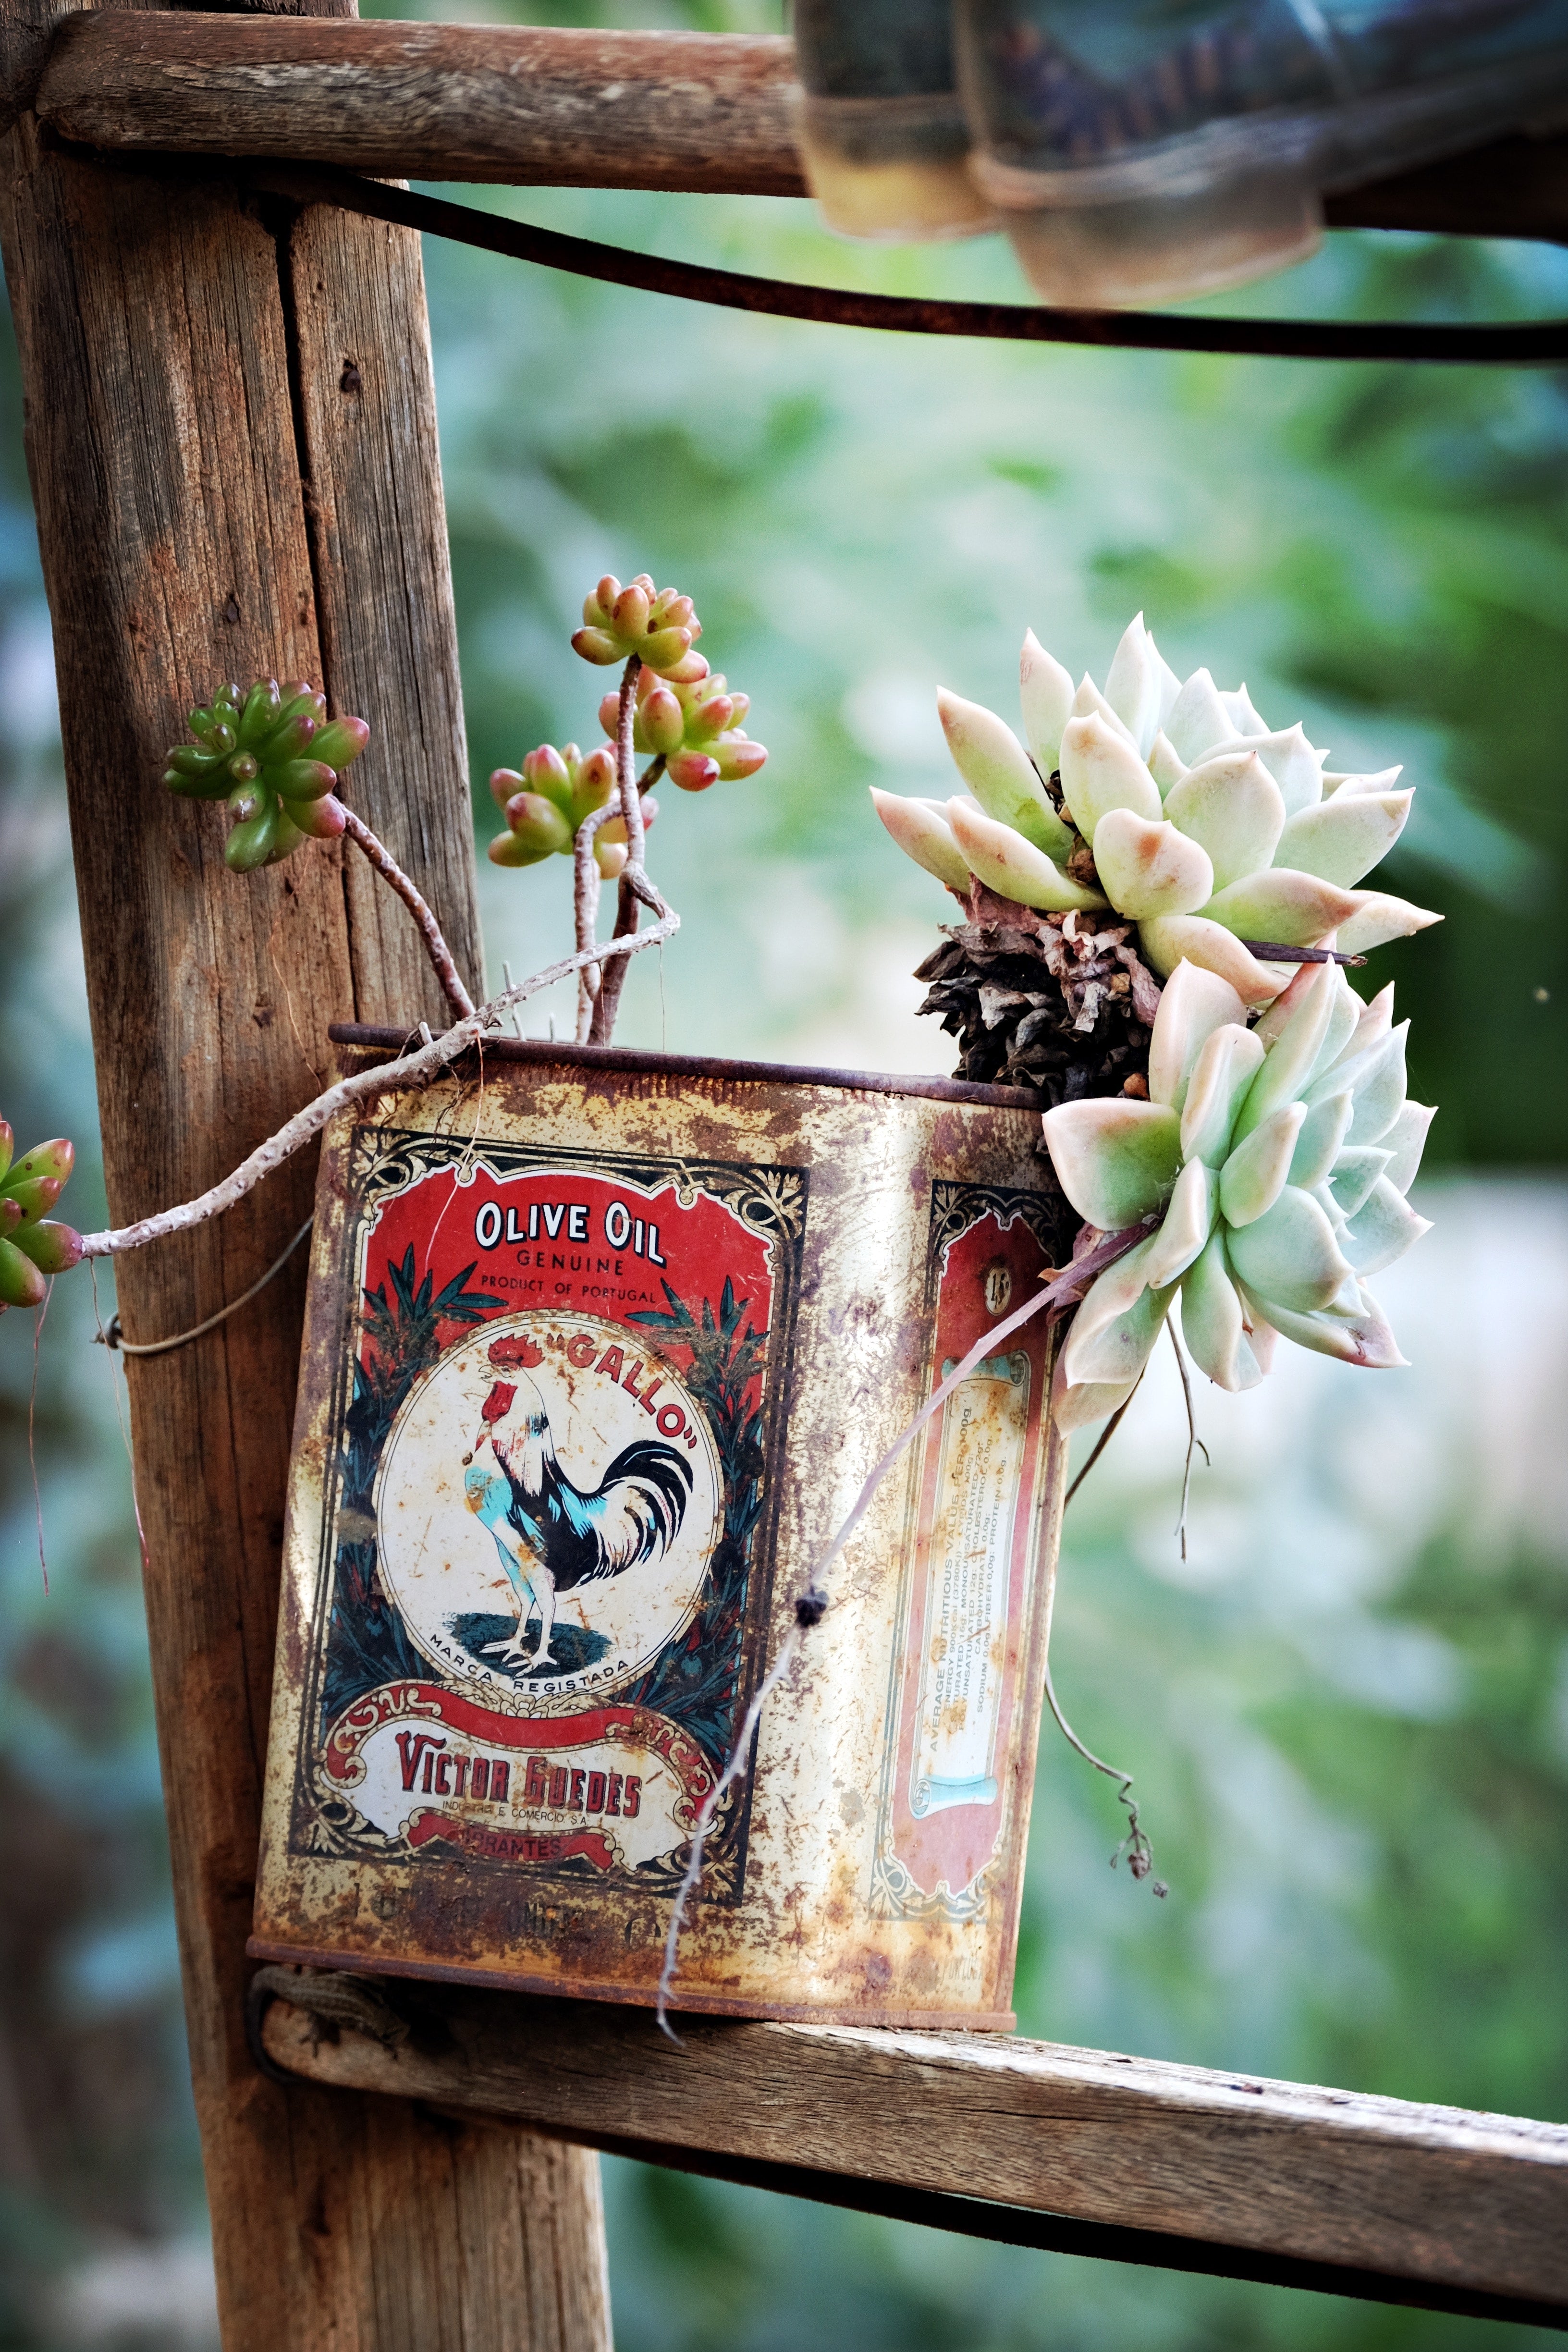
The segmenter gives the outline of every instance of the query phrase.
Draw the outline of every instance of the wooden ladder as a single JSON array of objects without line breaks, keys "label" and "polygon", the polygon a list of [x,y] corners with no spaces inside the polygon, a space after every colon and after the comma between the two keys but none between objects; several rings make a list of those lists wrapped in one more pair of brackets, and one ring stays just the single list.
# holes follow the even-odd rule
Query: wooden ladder
[{"label": "wooden ladder", "polygon": [[[111,1216],[121,1223],[207,1186],[319,1088],[331,1020],[439,1024],[446,1014],[413,935],[364,866],[320,851],[234,884],[219,840],[154,787],[187,696],[267,672],[321,682],[334,709],[370,711],[376,740],[354,776],[355,801],[437,908],[475,994],[482,978],[457,651],[420,253],[413,233],[333,210],[243,195],[223,158],[285,155],[389,175],[784,192],[800,188],[788,131],[786,43],[366,23],[331,0],[221,16],[0,0],[5,154],[0,234],[22,362],[30,467],[54,635]],[[443,2027],[393,2052],[349,2031],[317,2047],[300,2010],[276,2004],[265,2031],[289,2087],[264,2078],[247,2053],[243,2012],[304,1257],[237,1320],[129,1372],[153,1675],[191,2052],[227,2352],[608,2352],[610,2327],[595,2145],[1004,2239],[1568,2324],[1568,2132],[1022,2042],[807,2027],[689,2023],[678,2052],[640,2014],[426,1987],[421,2014]],[[121,1263],[119,1299],[132,1338],[187,1328],[255,1280],[309,1213],[313,1168],[303,1157],[225,1218]],[[1517,141],[1338,203],[1336,219],[1551,236],[1568,234],[1563,146]],[[211,163],[183,173],[141,161],[177,151]]]}]

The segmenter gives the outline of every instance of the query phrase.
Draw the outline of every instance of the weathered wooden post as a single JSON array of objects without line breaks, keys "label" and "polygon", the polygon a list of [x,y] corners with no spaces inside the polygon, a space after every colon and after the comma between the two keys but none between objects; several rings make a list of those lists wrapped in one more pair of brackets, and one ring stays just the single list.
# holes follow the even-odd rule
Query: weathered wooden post
[{"label": "weathered wooden post", "polygon": [[[179,184],[59,146],[28,110],[49,34],[67,10],[49,0],[3,0],[0,20],[6,122],[0,225],[26,394],[27,447],[53,622],[111,1213],[120,1223],[210,1183],[318,1087],[329,1018],[445,1019],[423,954],[369,872],[318,854],[237,885],[222,869],[217,835],[155,786],[190,697],[265,671],[323,679],[333,707],[368,714],[376,736],[354,797],[437,906],[471,982],[479,979],[469,811],[420,254],[413,235],[326,211],[264,217],[221,178]],[[242,2015],[303,1260],[235,1319],[183,1349],[132,1364],[130,1380],[150,1631],[192,2059],[212,2213],[225,2346],[238,2352],[597,2352],[610,2341],[595,2157],[513,2129],[443,2121],[406,2103],[273,2085],[247,2055]],[[124,1263],[119,1297],[129,1338],[149,1339],[190,1328],[255,1279],[309,1212],[313,1166],[303,1159],[232,1215]]]}]

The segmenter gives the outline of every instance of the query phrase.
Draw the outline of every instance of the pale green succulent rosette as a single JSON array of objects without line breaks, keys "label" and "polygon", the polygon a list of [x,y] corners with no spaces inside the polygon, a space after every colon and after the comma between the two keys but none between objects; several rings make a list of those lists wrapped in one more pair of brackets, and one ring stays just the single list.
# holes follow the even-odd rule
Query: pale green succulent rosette
[{"label": "pale green succulent rosette", "polygon": [[1363,1285],[1429,1228],[1405,1202],[1434,1111],[1405,1097],[1405,1025],[1392,1026],[1392,986],[1367,1005],[1332,964],[1307,964],[1252,1029],[1241,994],[1216,972],[1184,960],[1167,981],[1152,1035],[1148,1101],[1122,1097],[1071,1102],[1044,1114],[1045,1140],[1070,1204],[1097,1234],[1149,1224],[1148,1235],[1097,1278],[1075,1313],[1058,1368],[1055,1412],[1064,1431],[1111,1412],[1131,1395],[1178,1294],[1183,1334],[1197,1366],[1225,1390],[1247,1390],[1266,1374],[1278,1336],[1353,1364],[1384,1369],[1404,1362],[1384,1315]]},{"label": "pale green succulent rosette", "polygon": [[[1044,911],[1110,909],[1137,923],[1143,957],[1162,980],[1184,961],[1219,976],[1252,1008],[1271,1003],[1295,967],[1253,954],[1249,942],[1284,948],[1335,947],[1356,955],[1441,919],[1401,898],[1356,887],[1400,837],[1413,793],[1397,787],[1398,769],[1370,775],[1330,773],[1300,727],[1271,731],[1242,688],[1221,692],[1205,668],[1181,682],[1163,661],[1140,614],[1122,636],[1101,691],[1087,675],[1079,686],[1029,633],[1021,654],[1020,689],[1027,751],[995,713],[939,689],[939,713],[967,793],[944,803],[872,793],[882,824],[913,860],[962,894],[973,875],[999,896]],[[1059,780],[1059,809],[1046,781]]]}]

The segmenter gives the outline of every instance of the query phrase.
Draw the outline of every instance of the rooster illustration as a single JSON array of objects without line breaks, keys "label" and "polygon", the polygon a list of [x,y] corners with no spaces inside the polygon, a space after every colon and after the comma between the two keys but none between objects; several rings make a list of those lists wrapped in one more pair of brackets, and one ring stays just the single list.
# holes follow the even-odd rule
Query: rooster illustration
[{"label": "rooster illustration", "polygon": [[[465,1463],[465,1500],[489,1531],[518,1603],[518,1625],[510,1638],[486,1645],[486,1654],[530,1669],[555,1662],[550,1645],[558,1594],[616,1577],[668,1549],[679,1529],[692,1486],[691,1471],[671,1445],[652,1439],[635,1441],[615,1457],[596,1490],[582,1493],[559,1465],[542,1398],[535,1383],[520,1370],[511,1382],[496,1381],[481,1410],[483,1428]],[[542,1622],[537,1646],[530,1653],[525,1639],[531,1610],[536,1605]]]}]

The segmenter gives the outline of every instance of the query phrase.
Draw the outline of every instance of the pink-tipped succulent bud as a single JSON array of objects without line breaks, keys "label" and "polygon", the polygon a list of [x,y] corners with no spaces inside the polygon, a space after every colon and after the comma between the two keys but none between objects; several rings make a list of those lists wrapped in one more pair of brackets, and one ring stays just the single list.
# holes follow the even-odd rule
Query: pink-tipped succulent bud
[{"label": "pink-tipped succulent bud", "polygon": [[336,719],[317,728],[310,745],[311,757],[317,761],[325,763],[339,774],[362,755],[368,744],[371,731],[367,723],[358,718],[349,717]]},{"label": "pink-tipped succulent bud", "polygon": [[635,584],[625,589],[616,601],[611,613],[611,625],[618,635],[636,641],[648,635],[649,614],[649,599],[642,588]]},{"label": "pink-tipped succulent bud", "polygon": [[[638,674],[635,698],[633,748],[638,755],[667,755],[681,748],[685,736],[686,718],[682,701],[660,675],[645,667]],[[614,742],[617,737],[619,722],[619,694],[612,690],[601,698],[598,714],[603,732]]]},{"label": "pink-tipped succulent bud", "polygon": [[569,852],[572,846],[572,830],[567,819],[552,800],[525,790],[514,795],[505,809],[508,830],[489,843],[488,854],[492,863],[508,867],[528,866],[557,852]]},{"label": "pink-tipped succulent bud", "polygon": [[657,684],[643,702],[638,713],[641,732],[648,751],[668,757],[681,749],[686,727],[686,718],[677,696],[661,682]]},{"label": "pink-tipped succulent bud", "polygon": [[651,608],[650,625],[655,628],[686,628],[693,639],[702,634],[692,600],[688,596],[668,590],[658,594]]},{"label": "pink-tipped succulent bud", "polygon": [[[748,740],[738,723],[751,709],[748,696],[729,691],[724,675],[710,671],[704,661],[700,675],[688,681],[672,676],[652,677],[646,671],[638,677],[635,747],[639,752],[662,754],[679,788],[693,792],[706,790],[721,777],[738,778],[752,774],[765,762],[766,750]],[[612,694],[602,698],[599,717],[607,734],[614,735],[618,719],[618,698]]]},{"label": "pink-tipped succulent bud", "polygon": [[711,755],[716,761],[721,777],[731,780],[748,778],[762,769],[768,756],[765,748],[737,731],[719,737],[710,747]]},{"label": "pink-tipped succulent bud", "polygon": [[661,672],[679,666],[691,646],[691,632],[682,627],[668,627],[652,632],[632,649],[640,654],[646,667]]},{"label": "pink-tipped succulent bud", "polygon": [[312,801],[300,801],[289,804],[286,814],[302,835],[315,839],[331,840],[341,836],[346,828],[347,819],[343,805],[333,793],[329,793]]},{"label": "pink-tipped succulent bud", "polygon": [[[572,761],[572,788],[570,814],[574,831],[588,814],[605,804],[616,788],[615,756],[608,746],[600,746],[585,756],[575,757]],[[574,753],[576,747],[567,747]]]},{"label": "pink-tipped succulent bud", "polygon": [[723,734],[732,720],[734,707],[733,698],[721,691],[698,700],[686,716],[686,737],[689,745],[706,744]]},{"label": "pink-tipped succulent bud", "polygon": [[565,753],[547,742],[530,751],[523,760],[521,789],[540,795],[551,801],[565,814],[568,810],[572,790],[571,757],[575,751],[575,746],[568,746]]},{"label": "pink-tipped succulent bud", "polygon": [[704,752],[682,751],[668,761],[668,771],[670,779],[681,790],[691,793],[704,792],[720,780],[721,771],[717,761]]},{"label": "pink-tipped succulent bud", "polygon": [[572,648],[583,658],[599,667],[609,666],[626,657],[627,650],[617,638],[602,628],[585,626],[574,634],[571,639]]}]

